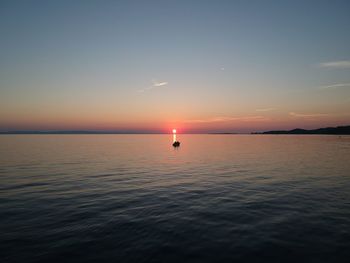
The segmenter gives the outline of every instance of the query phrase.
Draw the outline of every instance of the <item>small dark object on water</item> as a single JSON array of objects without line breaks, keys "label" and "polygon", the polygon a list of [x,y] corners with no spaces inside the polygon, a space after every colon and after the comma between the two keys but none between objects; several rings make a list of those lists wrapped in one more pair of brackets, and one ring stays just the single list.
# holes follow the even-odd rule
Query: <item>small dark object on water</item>
[{"label": "small dark object on water", "polygon": [[179,147],[180,146],[180,142],[178,141],[176,141],[173,143],[173,147]]}]

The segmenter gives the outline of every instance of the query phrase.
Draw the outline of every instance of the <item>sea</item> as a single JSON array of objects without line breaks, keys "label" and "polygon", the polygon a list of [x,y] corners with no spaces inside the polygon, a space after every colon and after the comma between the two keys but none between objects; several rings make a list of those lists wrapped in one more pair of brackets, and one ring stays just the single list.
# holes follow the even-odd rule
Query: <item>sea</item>
[{"label": "sea", "polygon": [[0,263],[21,262],[177,262],[350,262],[350,136],[314,135],[258,135],[180,134],[177,138],[181,143],[180,147],[172,147],[173,135],[0,135]]}]

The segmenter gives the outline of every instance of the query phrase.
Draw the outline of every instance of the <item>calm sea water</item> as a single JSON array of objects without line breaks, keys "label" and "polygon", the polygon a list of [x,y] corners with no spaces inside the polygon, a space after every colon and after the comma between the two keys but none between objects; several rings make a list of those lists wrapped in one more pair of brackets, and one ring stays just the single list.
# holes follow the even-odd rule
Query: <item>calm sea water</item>
[{"label": "calm sea water", "polygon": [[9,262],[349,262],[350,256],[350,137],[342,136],[197,135],[180,135],[181,146],[177,149],[172,148],[172,135],[2,135],[0,139],[0,262]]}]

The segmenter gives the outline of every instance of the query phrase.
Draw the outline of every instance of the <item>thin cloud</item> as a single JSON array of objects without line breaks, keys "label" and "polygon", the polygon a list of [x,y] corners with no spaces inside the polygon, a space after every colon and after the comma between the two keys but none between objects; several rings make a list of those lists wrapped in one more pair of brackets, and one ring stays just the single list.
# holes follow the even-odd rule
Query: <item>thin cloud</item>
[{"label": "thin cloud", "polygon": [[350,68],[350,60],[341,60],[343,61],[338,61],[324,62],[319,64],[320,67],[325,68],[332,68],[339,69]]},{"label": "thin cloud", "polygon": [[318,88],[323,89],[334,89],[346,87],[350,87],[350,83],[337,83],[339,84],[334,84],[325,86],[321,86]]},{"label": "thin cloud", "polygon": [[276,110],[276,108],[259,108],[261,109],[256,109],[257,112],[267,112]]},{"label": "thin cloud", "polygon": [[138,90],[138,92],[144,92],[150,90],[168,85],[168,82],[164,81],[160,82],[156,80],[152,80],[152,85],[149,87],[142,89]]},{"label": "thin cloud", "polygon": [[167,82],[159,82],[154,80],[152,81],[153,83],[152,87],[153,86],[154,87],[158,87],[165,86],[169,83]]},{"label": "thin cloud", "polygon": [[307,114],[299,113],[291,112],[288,114],[292,117],[299,118],[312,118],[325,117],[330,116],[330,114],[318,113],[311,114]]},{"label": "thin cloud", "polygon": [[263,116],[251,116],[235,117],[217,116],[219,117],[215,117],[204,119],[197,119],[187,120],[184,122],[189,123],[205,123],[222,122],[241,121],[245,122],[254,121],[268,121],[269,119]]}]

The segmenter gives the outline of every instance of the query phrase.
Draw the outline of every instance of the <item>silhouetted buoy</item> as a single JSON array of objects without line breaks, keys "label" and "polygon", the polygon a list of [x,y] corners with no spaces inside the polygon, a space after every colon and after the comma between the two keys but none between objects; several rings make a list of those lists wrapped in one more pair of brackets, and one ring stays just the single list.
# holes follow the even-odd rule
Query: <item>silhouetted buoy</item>
[{"label": "silhouetted buoy", "polygon": [[173,143],[173,147],[179,147],[180,146],[180,142],[178,141],[176,141]]}]

